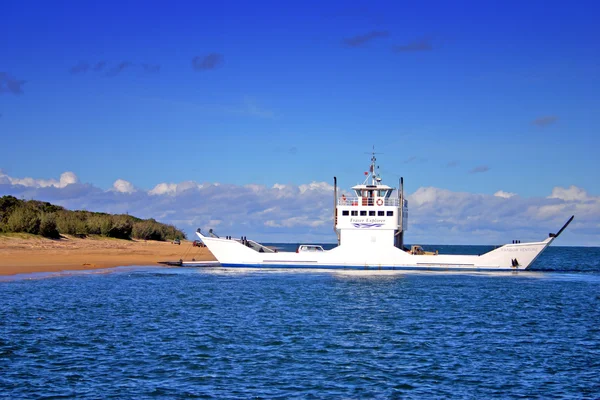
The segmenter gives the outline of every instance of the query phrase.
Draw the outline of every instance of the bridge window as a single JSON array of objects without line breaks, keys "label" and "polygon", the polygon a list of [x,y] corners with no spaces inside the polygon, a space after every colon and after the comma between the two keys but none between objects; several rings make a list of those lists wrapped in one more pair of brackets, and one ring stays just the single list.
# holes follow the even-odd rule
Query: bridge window
[{"label": "bridge window", "polygon": [[343,216],[347,216],[349,215],[349,211],[347,210],[343,210],[342,213]]},{"label": "bridge window", "polygon": [[360,212],[360,216],[366,216],[367,214],[368,213],[364,210],[363,210],[361,211]]},{"label": "bridge window", "polygon": [[376,212],[374,211],[369,211],[369,216],[375,216],[376,214]]},{"label": "bridge window", "polygon": [[387,216],[393,216],[394,214],[394,212],[392,211],[387,211]]},{"label": "bridge window", "polygon": [[384,216],[385,214],[385,212],[383,211],[378,211],[378,216]]},{"label": "bridge window", "polygon": [[352,216],[358,216],[358,211],[356,210],[352,210],[351,213]]}]

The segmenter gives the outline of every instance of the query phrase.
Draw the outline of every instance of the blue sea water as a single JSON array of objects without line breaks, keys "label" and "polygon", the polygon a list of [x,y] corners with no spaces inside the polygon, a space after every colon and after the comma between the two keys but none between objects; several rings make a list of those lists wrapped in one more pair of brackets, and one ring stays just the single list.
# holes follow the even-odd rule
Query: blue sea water
[{"label": "blue sea water", "polygon": [[[0,283],[0,398],[135,398],[303,398],[585,398],[600,398],[600,249],[552,247],[536,261],[533,272],[505,273],[411,273],[403,272],[235,270],[200,268],[130,267],[103,271],[5,277]],[[486,248],[447,247],[444,251],[480,253]]]}]

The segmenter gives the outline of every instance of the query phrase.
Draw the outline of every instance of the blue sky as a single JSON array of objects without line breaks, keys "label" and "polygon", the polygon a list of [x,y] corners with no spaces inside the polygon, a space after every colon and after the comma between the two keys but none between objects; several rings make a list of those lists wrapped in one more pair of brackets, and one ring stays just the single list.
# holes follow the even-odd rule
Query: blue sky
[{"label": "blue sky", "polygon": [[[439,193],[460,193],[488,198],[492,208],[500,190],[543,208],[556,187],[574,190],[585,204],[600,196],[598,118],[600,107],[600,28],[597,23],[600,6],[597,2],[499,2],[300,2],[296,3],[254,2],[66,2],[4,1],[1,7],[0,48],[0,161],[2,194],[49,196],[39,185],[68,171],[76,174],[76,183],[103,193],[113,193],[115,180],[125,181],[139,193],[147,193],[160,184],[175,185],[190,181],[237,189],[251,185],[300,187],[315,182],[331,182],[334,174],[345,188],[357,183],[368,166],[368,151],[375,145],[384,180],[393,185],[404,175],[408,194],[423,194],[423,188],[433,188]],[[582,223],[588,244],[600,244],[600,218],[593,209]],[[497,233],[469,231],[469,238],[478,242],[494,241],[509,229],[484,227]],[[93,200],[94,208],[108,211],[126,199]],[[75,207],[91,203],[82,191],[78,201],[53,198]],[[257,228],[255,233],[269,238],[281,233]],[[232,227],[243,221],[225,208]],[[289,227],[287,233],[302,233],[302,225]],[[140,205],[130,213],[145,213]],[[189,218],[178,222],[193,225]],[[306,217],[315,209],[305,208]]]}]

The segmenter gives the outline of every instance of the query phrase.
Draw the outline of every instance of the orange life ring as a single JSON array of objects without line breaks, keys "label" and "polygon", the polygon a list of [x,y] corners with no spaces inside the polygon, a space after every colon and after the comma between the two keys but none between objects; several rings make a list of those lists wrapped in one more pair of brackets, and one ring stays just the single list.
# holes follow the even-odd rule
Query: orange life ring
[{"label": "orange life ring", "polygon": [[383,201],[380,197],[379,199],[377,199],[376,203],[378,206],[382,206],[384,202]]}]

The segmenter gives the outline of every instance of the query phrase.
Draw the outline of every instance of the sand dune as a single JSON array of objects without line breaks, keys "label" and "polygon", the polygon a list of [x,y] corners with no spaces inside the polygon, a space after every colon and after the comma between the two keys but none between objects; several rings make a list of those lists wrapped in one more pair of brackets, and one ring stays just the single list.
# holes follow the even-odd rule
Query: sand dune
[{"label": "sand dune", "polygon": [[160,261],[173,261],[181,259],[185,261],[196,260],[216,260],[207,248],[192,247],[192,241],[182,241],[180,246],[167,242],[110,239],[97,237],[80,238],[68,237],[58,240],[53,240],[39,237],[8,235],[0,237],[0,275],[9,275],[22,273],[43,272],[53,272],[69,270],[83,270],[135,265],[156,265]]}]

